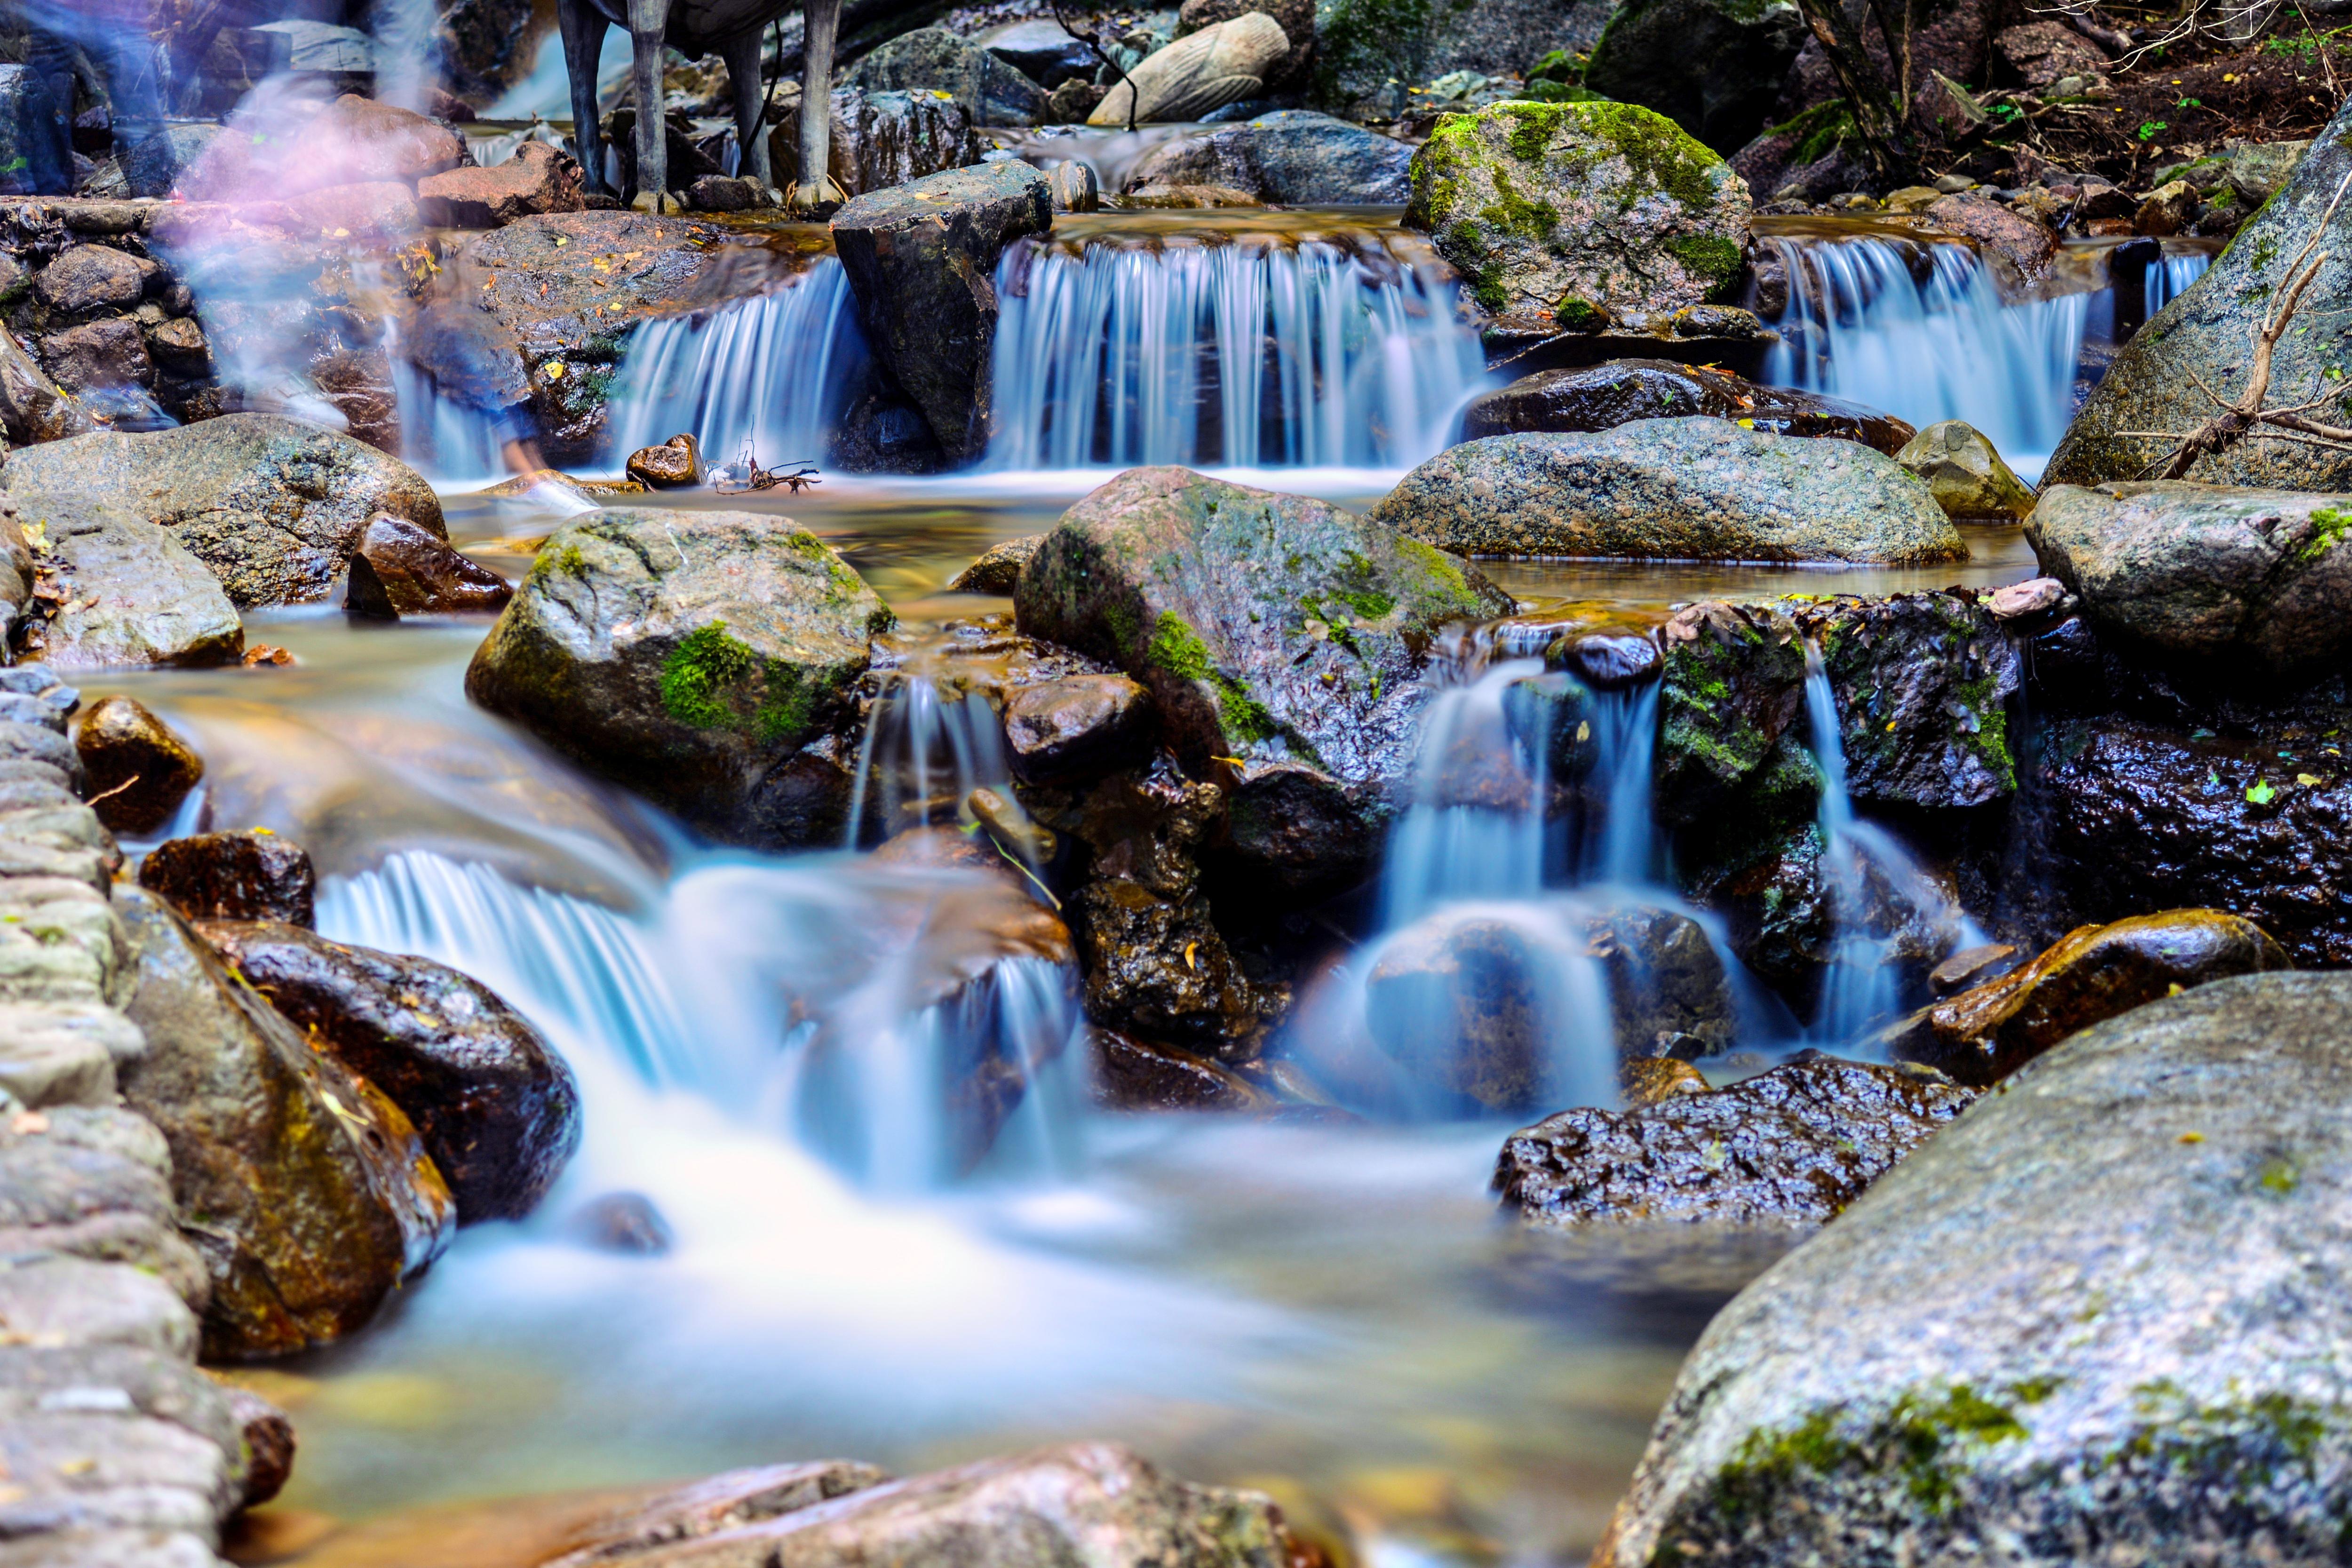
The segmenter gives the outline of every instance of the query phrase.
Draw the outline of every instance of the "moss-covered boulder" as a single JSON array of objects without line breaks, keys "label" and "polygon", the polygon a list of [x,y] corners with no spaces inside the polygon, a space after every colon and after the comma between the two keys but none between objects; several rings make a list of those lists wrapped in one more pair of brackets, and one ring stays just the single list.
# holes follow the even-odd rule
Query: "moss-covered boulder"
[{"label": "moss-covered boulder", "polygon": [[1709,600],[1680,611],[1661,631],[1661,726],[1654,775],[1659,813],[1669,824],[1683,825],[1715,816],[1774,760],[1780,740],[1801,710],[1806,668],[1804,652],[1792,620],[1777,610]]},{"label": "moss-covered boulder", "polygon": [[1621,321],[1728,298],[1745,265],[1751,200],[1747,185],[1720,157],[1654,110],[1622,103],[1544,104],[1512,100],[1470,114],[1442,116],[1412,162],[1406,223],[1428,232],[1463,275],[1478,303],[1492,313],[1568,321],[1599,305]]},{"label": "moss-covered boulder", "polygon": [[2336,1563],[2352,1520],[2352,1134],[2340,1110],[2352,1090],[2352,976],[2284,972],[2224,980],[2142,1007],[2069,1038],[1979,1100],[1717,1314],[1691,1354],[1594,1562],[1601,1568],[1685,1562],[1748,1565],[1984,1562],[2042,1568],[2100,1561]]},{"label": "moss-covered boulder", "polygon": [[869,639],[895,620],[872,590],[818,537],[786,519],[753,514],[618,509],[589,515],[550,538],[469,666],[466,689],[478,704],[520,723],[588,769],[638,791],[722,840],[762,846],[806,842],[833,814],[813,808],[795,753],[841,723],[869,662]]},{"label": "moss-covered boulder", "polygon": [[1219,778],[1232,792],[1232,838],[1239,852],[1297,886],[1348,878],[1364,867],[1398,789],[1410,775],[1430,655],[1446,626],[1508,614],[1514,601],[1455,557],[1320,501],[1213,480],[1181,468],[1144,468],[1123,473],[1068,510],[1019,578],[1015,611],[1021,632],[1068,646],[1119,668],[1150,689],[1166,733],[1193,776]]}]

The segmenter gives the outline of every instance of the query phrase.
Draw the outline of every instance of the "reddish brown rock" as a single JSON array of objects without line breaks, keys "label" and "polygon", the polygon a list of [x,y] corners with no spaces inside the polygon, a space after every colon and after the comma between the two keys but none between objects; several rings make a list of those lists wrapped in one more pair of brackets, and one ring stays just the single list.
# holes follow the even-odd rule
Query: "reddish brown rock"
[{"label": "reddish brown rock", "polygon": [[2027,277],[2037,277],[2047,268],[2056,252],[2057,239],[2053,232],[2041,223],[1972,192],[1941,196],[1927,209],[1927,216],[1946,232],[1975,240],[1985,249],[2006,257]]},{"label": "reddish brown rock", "polygon": [[528,215],[583,211],[579,164],[572,158],[547,142],[527,142],[507,163],[491,168],[460,168],[423,179],[417,185],[418,215],[432,226],[480,229],[499,227]]},{"label": "reddish brown rock", "polygon": [[315,873],[307,850],[266,830],[217,832],[171,839],[144,857],[139,869],[140,885],[163,897],[189,920],[270,920],[307,928],[315,926]]},{"label": "reddish brown rock", "polygon": [[304,121],[257,129],[253,135],[224,134],[215,138],[180,178],[176,191],[192,202],[278,201],[331,186],[383,181],[409,183],[460,166],[464,144],[456,132],[412,111],[348,93]]},{"label": "reddish brown rock", "polygon": [[691,434],[675,436],[662,446],[643,448],[632,455],[625,467],[628,477],[654,489],[683,488],[700,482],[703,471],[697,443]]},{"label": "reddish brown rock", "polygon": [[419,223],[419,203],[406,184],[394,179],[325,187],[295,196],[282,204],[283,217],[279,224],[283,231],[297,237],[344,243],[399,244],[415,234]]},{"label": "reddish brown rock", "polygon": [[163,826],[204,774],[204,761],[186,740],[133,698],[115,694],[100,700],[84,713],[75,741],[89,781],[88,796],[100,821],[114,833],[144,835]]},{"label": "reddish brown rock", "polygon": [[407,521],[384,512],[370,520],[350,563],[345,606],[353,615],[392,620],[405,615],[498,611],[511,598],[512,585],[503,576],[470,560],[441,538]]}]

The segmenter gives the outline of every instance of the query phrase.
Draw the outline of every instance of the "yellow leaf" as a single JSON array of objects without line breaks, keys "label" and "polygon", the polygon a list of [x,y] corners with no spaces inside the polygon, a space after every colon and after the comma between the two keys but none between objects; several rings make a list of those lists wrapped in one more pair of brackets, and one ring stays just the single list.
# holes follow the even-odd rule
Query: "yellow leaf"
[{"label": "yellow leaf", "polygon": [[2307,786],[2317,785],[2323,782],[2318,776],[2305,773],[2296,774],[2296,782],[2300,784]]}]

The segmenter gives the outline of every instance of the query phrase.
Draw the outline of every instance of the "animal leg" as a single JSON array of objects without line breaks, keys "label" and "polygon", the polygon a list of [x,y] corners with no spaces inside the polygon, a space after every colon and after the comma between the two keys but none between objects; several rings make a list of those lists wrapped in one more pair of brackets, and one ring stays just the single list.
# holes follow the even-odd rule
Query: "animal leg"
[{"label": "animal leg", "polygon": [[739,176],[752,179],[764,188],[772,184],[768,156],[761,79],[761,27],[755,26],[720,44],[720,51],[728,69],[732,89],[740,156],[736,173]]},{"label": "animal leg", "polygon": [[604,177],[602,135],[598,114],[596,74],[608,20],[586,0],[558,0],[558,17],[575,121],[574,143],[588,194],[614,195]]},{"label": "animal leg", "polygon": [[632,79],[636,107],[637,181],[640,202],[650,199],[650,210],[659,214],[669,206],[667,163],[667,132],[664,110],[663,63],[668,0],[627,0],[633,47]]},{"label": "animal leg", "polygon": [[829,175],[829,142],[831,77],[842,0],[804,0],[804,68],[800,126],[801,173],[794,194],[794,205],[810,209],[845,199],[845,194]]}]

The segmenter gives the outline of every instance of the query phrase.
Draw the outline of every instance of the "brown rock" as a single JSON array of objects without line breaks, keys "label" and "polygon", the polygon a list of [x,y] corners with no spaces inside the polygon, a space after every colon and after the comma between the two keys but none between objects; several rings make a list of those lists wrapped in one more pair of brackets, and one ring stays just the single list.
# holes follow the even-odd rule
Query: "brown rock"
[{"label": "brown rock", "polygon": [[132,309],[142,300],[150,280],[160,269],[154,261],[106,246],[82,245],[67,249],[37,276],[33,289],[37,300],[52,310],[66,315]]},{"label": "brown rock", "polygon": [[1931,989],[1939,996],[1949,995],[2002,972],[2018,952],[2012,944],[1997,942],[1976,945],[1950,954],[1930,970],[1927,977]]},{"label": "brown rock", "polygon": [[41,356],[58,386],[69,394],[152,385],[155,375],[140,325],[133,316],[108,318],[45,335],[39,342]]},{"label": "brown rock", "polygon": [[404,615],[496,612],[512,596],[512,584],[499,574],[470,560],[440,537],[404,519],[382,512],[368,521],[351,563],[346,598],[347,611],[376,618],[395,619]]},{"label": "brown rock", "polygon": [[1824,395],[1763,386],[1720,368],[1645,359],[1622,359],[1585,367],[1538,372],[1472,400],[1463,414],[1462,439],[1528,432],[1596,432],[1641,419],[1701,415],[1750,423],[1755,428],[1782,435],[1851,439],[1894,457],[1915,436],[1914,427],[1890,415]]},{"label": "brown rock", "polygon": [[284,216],[279,225],[288,234],[350,246],[400,244],[414,237],[418,226],[419,205],[407,184],[398,180],[379,180],[325,187],[293,196],[283,204]]},{"label": "brown rock", "polygon": [[1049,109],[1054,123],[1083,124],[1107,94],[1108,89],[1081,78],[1074,77],[1058,85],[1049,96]]},{"label": "brown rock", "polygon": [[583,211],[580,167],[574,159],[545,142],[527,141],[507,163],[491,168],[463,167],[425,178],[417,184],[417,216],[429,226],[479,229],[499,227],[528,215]]},{"label": "brown rock", "polygon": [[2057,237],[2048,227],[1973,192],[1943,195],[1927,208],[1927,216],[1946,232],[1975,240],[1986,249],[2007,257],[2025,277],[2037,277],[2045,270],[2056,253]]},{"label": "brown rock", "polygon": [[210,346],[199,323],[193,317],[169,319],[147,330],[147,341],[152,359],[166,371],[182,375],[199,376],[210,370]]},{"label": "brown rock", "polygon": [[1147,184],[1127,193],[1119,199],[1122,205],[1133,207],[1179,209],[1251,207],[1264,205],[1254,195],[1227,186],[1210,184]]},{"label": "brown rock", "polygon": [[688,192],[688,205],[693,211],[728,213],[747,211],[765,205],[763,194],[751,180],[720,174],[706,174],[695,180]]},{"label": "brown rock", "polygon": [[241,1506],[250,1508],[276,1498],[290,1477],[298,1442],[291,1420],[282,1409],[248,1388],[229,1382],[222,1385],[230,1412],[238,1424],[248,1462]]},{"label": "brown rock", "polygon": [[315,875],[310,857],[301,847],[260,828],[250,832],[214,832],[169,840],[147,854],[139,867],[139,884],[168,900],[188,920],[277,921],[305,928],[315,926]]},{"label": "brown rock", "polygon": [[215,137],[181,175],[175,189],[190,202],[277,201],[331,186],[386,181],[410,183],[461,165],[464,145],[457,132],[412,111],[348,93],[299,125],[288,125],[279,135]]},{"label": "brown rock", "polygon": [[11,443],[19,446],[61,439],[90,430],[92,422],[79,400],[62,390],[13,332],[0,326],[0,426]]},{"label": "brown rock", "polygon": [[645,1562],[638,1554],[665,1548],[685,1549],[698,1539],[763,1521],[878,1485],[889,1478],[875,1467],[850,1461],[830,1460],[732,1470],[666,1492],[580,1526],[565,1552],[544,1564],[542,1568],[583,1568],[617,1560]]},{"label": "brown rock", "polygon": [[1024,781],[1037,783],[1105,771],[1135,758],[1149,742],[1150,705],[1148,692],[1138,682],[1114,674],[1079,674],[1024,688],[1012,697],[1003,712],[1004,729],[1013,767]]},{"label": "brown rock", "polygon": [[190,743],[142,704],[127,696],[116,695],[103,699],[83,713],[75,740],[89,782],[89,797],[100,821],[112,832],[143,836],[163,826],[204,774],[204,762]]},{"label": "brown rock", "polygon": [[2059,21],[2050,20],[2008,27],[1996,34],[1991,41],[1996,51],[2027,87],[2047,88],[2065,77],[2103,72],[2110,65],[2107,55],[2095,44]]},{"label": "brown rock", "polygon": [[2180,910],[2077,929],[2025,966],[1924,1010],[1886,1032],[1888,1050],[1900,1058],[1926,1064],[1965,1084],[1988,1088],[2074,1033],[2153,1000],[2218,979],[2294,966],[2285,951],[2258,926],[2240,917],[2212,910]]},{"label": "brown rock", "polygon": [[1011,596],[1017,584],[1020,574],[1033,557],[1045,536],[1039,534],[1013,539],[992,547],[948,584],[948,591]]},{"label": "brown rock", "polygon": [[1625,1109],[1632,1110],[1658,1104],[1679,1095],[1710,1092],[1711,1087],[1703,1074],[1690,1063],[1670,1056],[1630,1059],[1620,1064],[1619,1076]]},{"label": "brown rock", "polygon": [[1181,1110],[1261,1110],[1272,1104],[1269,1097],[1224,1066],[1181,1048],[1150,1043],[1112,1029],[1096,1029],[1094,1087],[1097,1102],[1114,1110],[1142,1111]]},{"label": "brown rock", "polygon": [[696,438],[688,433],[675,436],[662,446],[643,448],[631,456],[625,468],[629,477],[653,489],[683,488],[701,482],[704,474]]},{"label": "brown rock", "polygon": [[2175,179],[2151,192],[2141,203],[2133,216],[2137,233],[2155,237],[2181,234],[2195,222],[2202,204],[2198,192],[2184,180]]}]

